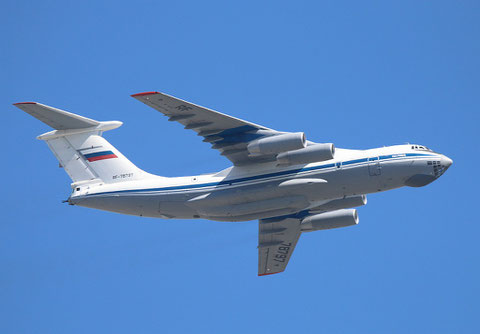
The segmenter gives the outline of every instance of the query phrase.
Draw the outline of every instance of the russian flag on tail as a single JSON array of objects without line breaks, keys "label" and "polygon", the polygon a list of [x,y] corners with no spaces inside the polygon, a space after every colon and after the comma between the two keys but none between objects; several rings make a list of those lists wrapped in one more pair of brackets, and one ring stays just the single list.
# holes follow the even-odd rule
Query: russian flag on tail
[{"label": "russian flag on tail", "polygon": [[111,151],[100,151],[102,152],[98,152],[82,155],[90,162],[97,161],[101,160],[115,158],[119,158]]}]

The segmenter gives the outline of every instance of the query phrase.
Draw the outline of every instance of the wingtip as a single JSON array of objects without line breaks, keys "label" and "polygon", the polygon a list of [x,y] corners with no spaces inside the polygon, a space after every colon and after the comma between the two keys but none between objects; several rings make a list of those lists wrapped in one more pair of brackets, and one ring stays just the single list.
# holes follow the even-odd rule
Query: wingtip
[{"label": "wingtip", "polygon": [[19,102],[17,103],[13,103],[13,105],[17,105],[28,104],[38,104],[35,102]]},{"label": "wingtip", "polygon": [[137,93],[130,96],[132,97],[142,96],[149,95],[157,94],[159,93],[155,91],[151,91],[149,92],[145,92]]}]

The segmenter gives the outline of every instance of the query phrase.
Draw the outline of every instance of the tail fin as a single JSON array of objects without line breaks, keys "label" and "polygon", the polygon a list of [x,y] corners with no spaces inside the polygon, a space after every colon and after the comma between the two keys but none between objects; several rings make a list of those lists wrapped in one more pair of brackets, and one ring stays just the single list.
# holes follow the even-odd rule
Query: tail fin
[{"label": "tail fin", "polygon": [[74,183],[96,180],[108,183],[127,181],[145,178],[149,174],[138,168],[106,140],[102,136],[102,132],[120,127],[123,122],[116,121],[100,122],[58,109],[34,102],[24,102],[13,104],[17,107],[50,126],[56,130],[38,136],[37,138],[45,141]]}]

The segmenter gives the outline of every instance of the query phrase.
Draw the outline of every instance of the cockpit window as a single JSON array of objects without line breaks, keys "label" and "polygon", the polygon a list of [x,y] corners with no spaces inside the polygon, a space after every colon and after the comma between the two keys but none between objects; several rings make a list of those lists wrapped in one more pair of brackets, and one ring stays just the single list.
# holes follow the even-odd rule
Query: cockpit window
[{"label": "cockpit window", "polygon": [[421,150],[426,151],[433,152],[432,150],[425,146],[417,145],[413,145],[412,144],[411,149],[416,150]]}]

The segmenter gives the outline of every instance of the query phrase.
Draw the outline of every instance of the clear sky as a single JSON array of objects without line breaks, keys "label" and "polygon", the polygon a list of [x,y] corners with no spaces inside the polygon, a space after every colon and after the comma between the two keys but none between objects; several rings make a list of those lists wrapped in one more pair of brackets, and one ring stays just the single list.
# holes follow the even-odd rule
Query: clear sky
[{"label": "clear sky", "polygon": [[[449,333],[479,333],[480,295],[478,193],[479,138],[480,10],[479,1],[241,1],[236,3],[225,1],[41,1],[7,0],[2,2],[0,67],[3,145],[0,238],[0,333]],[[409,142],[425,145],[452,158],[455,164],[436,182],[423,188],[406,188],[369,196],[369,205],[359,209],[359,226],[303,235],[285,273],[257,278],[257,222],[223,223],[200,220],[165,220],[126,216],[62,204],[69,194],[70,181],[45,144],[34,138],[50,128],[10,104],[22,101],[37,101],[99,120],[122,120],[125,126],[104,136],[142,169],[169,177],[216,171],[229,166],[229,162],[194,135],[128,95],[153,89],[282,131],[304,131],[310,140],[335,143],[336,147],[362,149]]]}]

